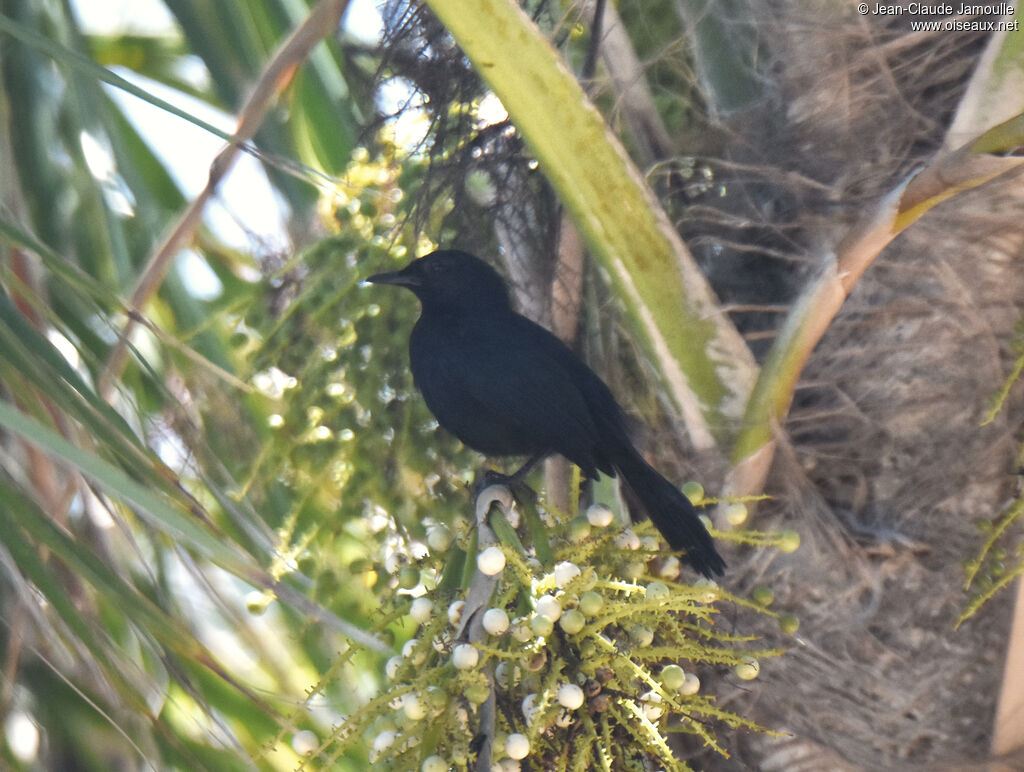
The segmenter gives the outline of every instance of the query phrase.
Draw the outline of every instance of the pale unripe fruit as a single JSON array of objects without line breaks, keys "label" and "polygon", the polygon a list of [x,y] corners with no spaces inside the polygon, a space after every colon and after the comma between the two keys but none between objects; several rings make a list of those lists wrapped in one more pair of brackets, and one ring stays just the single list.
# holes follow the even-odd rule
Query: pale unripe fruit
[{"label": "pale unripe fruit", "polygon": [[485,683],[474,683],[466,687],[465,694],[466,698],[474,705],[479,705],[485,702],[488,698],[490,694],[490,689]]},{"label": "pale unripe fruit", "polygon": [[508,736],[505,743],[505,751],[509,757],[515,760],[519,760],[524,758],[529,754],[530,746],[528,738],[524,735],[519,733],[515,733]]},{"label": "pale unripe fruit", "polygon": [[663,578],[671,580],[677,579],[681,572],[681,564],[678,558],[674,555],[663,558],[658,573]]},{"label": "pale unripe fruit", "polygon": [[438,755],[435,754],[426,758],[421,765],[421,772],[448,772],[449,768],[447,762]]},{"label": "pale unripe fruit", "polygon": [[645,595],[648,600],[663,600],[668,598],[670,594],[669,588],[664,583],[658,582],[651,582],[646,588]]},{"label": "pale unripe fruit", "polygon": [[584,694],[582,689],[575,684],[563,684],[559,689],[557,695],[558,702],[564,707],[570,710],[575,710],[582,706],[584,701]]},{"label": "pale unripe fruit", "polygon": [[403,658],[397,655],[390,658],[385,665],[385,674],[389,680],[394,680],[396,676],[398,669],[403,663]]},{"label": "pale unripe fruit", "polygon": [[502,634],[508,630],[510,623],[509,617],[504,609],[496,608],[491,608],[486,611],[483,617],[482,623],[485,630],[492,635],[498,635]]},{"label": "pale unripe fruit", "polygon": [[756,658],[748,655],[743,657],[741,662],[734,666],[734,671],[737,676],[743,680],[753,680],[759,675],[760,669],[759,663]]},{"label": "pale unripe fruit", "polygon": [[734,503],[727,506],[725,512],[725,520],[732,526],[738,526],[743,524],[748,519],[748,510],[746,504],[742,503]]},{"label": "pale unripe fruit", "polygon": [[456,646],[453,651],[452,658],[452,662],[457,669],[466,670],[474,668],[479,663],[479,651],[471,644],[464,643]]},{"label": "pale unripe fruit", "polygon": [[538,708],[537,705],[538,695],[535,693],[527,695],[522,701],[521,706],[522,713],[528,725],[532,723],[537,713]]},{"label": "pale unripe fruit", "polygon": [[422,650],[416,651],[419,641],[417,638],[412,638],[405,643],[402,650],[402,656],[416,666],[420,665],[426,660],[426,652]]},{"label": "pale unripe fruit", "polygon": [[411,589],[417,586],[420,581],[420,571],[416,568],[412,566],[405,566],[400,569],[398,576],[398,585],[403,589]]},{"label": "pale unripe fruit", "polygon": [[439,525],[430,528],[427,532],[427,544],[432,551],[439,552],[444,552],[449,549],[453,541],[453,537],[451,532],[445,525]]},{"label": "pale unripe fruit", "polygon": [[693,481],[689,481],[682,486],[682,492],[694,505],[698,505],[705,497],[705,492],[703,487],[699,482]]},{"label": "pale unripe fruit", "polygon": [[463,611],[465,607],[465,601],[461,600],[456,600],[449,605],[447,612],[448,619],[451,625],[456,626],[460,623]]},{"label": "pale unripe fruit", "polygon": [[700,691],[701,684],[698,676],[692,673],[686,673],[683,684],[679,687],[678,692],[683,695],[690,696],[696,694]]},{"label": "pale unripe fruit", "polygon": [[790,553],[799,548],[800,544],[800,534],[793,530],[785,530],[780,533],[780,540],[778,544],[778,548],[781,552]]},{"label": "pale unripe fruit", "polygon": [[535,636],[542,637],[550,636],[554,629],[554,622],[546,616],[538,615],[532,618],[530,622],[530,629]]},{"label": "pale unripe fruit", "polygon": [[537,615],[546,617],[553,622],[557,622],[562,612],[561,604],[557,599],[550,595],[545,595],[538,599],[536,606],[536,611]]},{"label": "pale unripe fruit", "polygon": [[660,677],[661,682],[664,688],[669,691],[676,691],[684,684],[686,673],[679,665],[672,664],[664,667],[661,672]]},{"label": "pale unripe fruit", "polygon": [[574,517],[569,524],[569,532],[570,538],[574,541],[581,541],[589,536],[591,525],[589,521],[586,517]]},{"label": "pale unripe fruit", "polygon": [[641,545],[641,540],[632,530],[626,529],[615,538],[615,545],[619,548],[625,550],[638,550]]},{"label": "pale unripe fruit", "polygon": [[246,597],[246,607],[248,612],[255,616],[260,616],[265,613],[269,605],[270,598],[265,593],[258,591],[252,591]]},{"label": "pale unripe fruit", "polygon": [[424,718],[427,713],[426,707],[421,699],[414,693],[407,693],[404,698],[403,703],[403,710],[406,716],[413,721],[417,721]]},{"label": "pale unripe fruit", "polygon": [[489,546],[477,555],[477,566],[481,573],[490,576],[496,575],[504,569],[506,561],[504,553],[499,546]]},{"label": "pale unripe fruit", "polygon": [[575,564],[569,561],[564,561],[556,565],[553,573],[556,585],[560,588],[565,588],[570,582],[581,574],[580,568]]},{"label": "pale unripe fruit", "polygon": [[386,730],[379,733],[374,739],[372,747],[374,753],[378,755],[388,748],[396,740],[396,733],[390,730]]},{"label": "pale unripe fruit", "polygon": [[702,587],[708,589],[699,599],[705,603],[713,603],[718,597],[718,583],[705,577],[701,577],[693,583],[693,587]]},{"label": "pale unripe fruit", "polygon": [[500,687],[507,689],[512,688],[518,684],[521,678],[521,671],[519,666],[507,661],[502,661],[495,666],[495,680]]},{"label": "pale unripe fruit", "polygon": [[430,618],[433,611],[433,602],[424,596],[413,600],[410,609],[410,616],[415,623],[422,624],[426,623]]},{"label": "pale unripe fruit", "polygon": [[292,739],[292,747],[295,752],[300,755],[312,754],[320,744],[316,734],[310,730],[301,730],[294,735]]},{"label": "pale unripe fruit", "polygon": [[510,630],[511,636],[516,640],[522,643],[529,641],[533,637],[533,632],[530,625],[525,618],[519,617],[512,624]]},{"label": "pale unripe fruit", "polygon": [[774,599],[774,594],[771,588],[762,585],[755,588],[752,593],[752,599],[759,605],[766,607],[770,605]]},{"label": "pale unripe fruit", "polygon": [[614,521],[614,513],[609,507],[603,504],[594,504],[589,506],[586,512],[587,519],[592,526],[601,528],[609,526]]},{"label": "pale unripe fruit", "polygon": [[663,715],[664,709],[662,705],[662,696],[656,692],[648,692],[641,696],[643,703],[643,709],[645,717],[650,721],[655,721]]},{"label": "pale unripe fruit", "polygon": [[578,606],[579,610],[586,616],[592,616],[596,614],[601,610],[604,601],[602,595],[595,591],[591,590],[584,593],[580,598]]},{"label": "pale unripe fruit", "polygon": [[636,625],[629,630],[630,638],[637,647],[644,648],[652,644],[654,636],[654,631],[647,627],[642,625]]},{"label": "pale unripe fruit", "polygon": [[559,626],[568,634],[573,635],[580,632],[585,625],[586,621],[584,614],[577,609],[570,609],[563,614],[559,621]]},{"label": "pale unripe fruit", "polygon": [[436,717],[442,713],[448,704],[448,697],[444,690],[436,686],[432,685],[427,687],[426,692],[422,699],[423,703],[430,714]]},{"label": "pale unripe fruit", "polygon": [[796,633],[799,628],[799,620],[793,615],[789,614],[785,614],[779,617],[778,623],[781,631],[788,635],[792,635]]}]

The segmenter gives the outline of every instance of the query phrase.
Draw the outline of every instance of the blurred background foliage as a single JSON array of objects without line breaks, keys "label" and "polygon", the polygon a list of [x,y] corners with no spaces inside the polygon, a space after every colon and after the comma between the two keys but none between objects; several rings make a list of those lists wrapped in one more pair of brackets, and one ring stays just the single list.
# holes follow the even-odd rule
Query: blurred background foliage
[{"label": "blurred background foliage", "polygon": [[[133,311],[126,302],[155,249],[194,191],[175,164],[200,151],[182,132],[178,158],[166,155],[182,120],[168,115],[160,140],[139,122],[139,102],[102,82],[92,61],[130,77],[144,93],[179,101],[200,121],[235,112],[274,51],[308,12],[304,4],[169,2],[155,26],[144,22],[157,3],[127,18],[144,21],[141,33],[84,30],[100,7],[5,0],[0,6],[2,106],[3,351],[0,355],[4,404],[2,564],[2,767],[14,769],[292,769],[304,749],[290,742],[302,728],[327,726],[375,691],[375,670],[362,661],[349,677],[329,683],[313,707],[303,707],[307,693],[346,645],[336,628],[287,603],[271,603],[261,590],[282,577],[330,613],[364,629],[378,624],[379,591],[392,577],[373,571],[385,541],[422,533],[423,516],[451,517],[451,493],[469,455],[425,440],[435,427],[404,374],[404,342],[415,304],[397,304],[387,321],[358,280],[417,243],[404,202],[419,183],[414,160],[399,183],[400,158],[355,154],[356,142],[375,142],[377,54],[332,42],[319,48],[290,84],[254,140],[267,163],[267,189],[281,221],[276,244],[250,230],[249,200],[219,202],[143,308],[127,365],[108,396],[99,387],[113,347]],[[365,760],[357,750],[350,769],[361,769]],[[304,251],[295,247],[335,234]]]},{"label": "blurred background foliage", "polygon": [[[311,12],[305,0],[153,0],[114,24],[96,25],[106,2],[0,0],[0,644],[0,766],[17,770],[292,769],[381,688],[383,654],[349,647],[352,634],[369,630],[385,650],[414,634],[394,593],[437,582],[436,566],[411,570],[433,523],[464,527],[468,483],[480,459],[440,431],[412,388],[404,350],[416,303],[358,282],[442,243],[500,257],[523,305],[557,325],[550,254],[566,241],[564,213],[521,138],[440,23],[427,11],[400,1],[381,5],[379,30],[359,31],[367,9],[354,2],[343,25],[272,86],[279,90],[245,157],[202,210],[202,221],[137,308],[129,300],[152,272],[151,259],[206,182],[210,164],[275,52]],[[832,4],[733,2],[711,15],[705,2],[623,2],[522,4],[572,67],[648,180],[753,352],[761,357],[813,265],[808,256],[937,149],[987,39],[979,35],[908,39],[885,19],[813,36],[806,11]],[[988,437],[972,445],[988,486],[936,526],[921,525],[923,483],[896,461],[879,472],[879,459],[918,457],[882,430],[890,420],[863,416],[899,402],[834,366],[843,344],[862,352],[866,311],[839,329],[798,398],[790,430],[800,451],[783,459],[785,522],[816,534],[817,559],[796,563],[756,557],[734,574],[737,594],[782,577],[775,596],[807,615],[802,660],[776,678],[757,718],[797,732],[792,753],[821,768],[840,768],[837,755],[877,768],[879,758],[930,760],[983,754],[989,736],[934,715],[952,705],[970,720],[991,707],[995,653],[1007,627],[992,620],[960,651],[930,633],[956,620],[959,607],[912,624],[902,615],[931,607],[899,596],[872,635],[821,654],[857,620],[890,608],[880,587],[911,561],[902,587],[932,587],[979,542],[973,520],[988,522],[1008,484]],[[620,330],[628,316],[602,267],[586,263],[578,289],[580,348],[651,426],[644,443],[676,480],[693,472],[680,418],[659,392],[658,368]],[[869,693],[859,652],[869,661],[973,664],[975,701],[933,695],[891,717]],[[615,5],[630,46],[597,54],[594,11]],[[1007,363],[1000,320],[991,361],[965,367],[995,390]],[[949,465],[914,463],[961,484],[965,443],[935,438],[934,447],[957,448]],[[867,299],[892,314],[895,279],[885,273]],[[825,709],[857,728],[827,739],[814,727]],[[871,359],[851,368],[862,374],[935,369]],[[880,677],[902,697],[926,679],[909,670]],[[353,744],[332,769],[366,769],[366,744]],[[983,403],[985,386],[972,381],[955,392],[956,405]],[[722,702],[747,707],[758,697],[746,684],[734,685]],[[964,426],[934,399],[945,414],[921,414],[919,426]],[[124,329],[130,328],[126,366],[111,366]],[[1015,402],[1005,397],[1002,432],[1013,436]],[[926,328],[915,305],[909,325],[879,324],[888,331]],[[1016,285],[1003,279],[1004,308],[1015,308]],[[987,234],[995,229],[990,201],[979,199]],[[867,502],[868,475],[888,477]],[[702,466],[720,476],[724,459],[703,457]],[[1004,559],[1018,537],[1001,529]],[[926,281],[896,272],[917,293]],[[930,232],[926,248],[954,242]],[[749,759],[771,755],[751,742]],[[759,36],[753,18],[771,19]]]}]

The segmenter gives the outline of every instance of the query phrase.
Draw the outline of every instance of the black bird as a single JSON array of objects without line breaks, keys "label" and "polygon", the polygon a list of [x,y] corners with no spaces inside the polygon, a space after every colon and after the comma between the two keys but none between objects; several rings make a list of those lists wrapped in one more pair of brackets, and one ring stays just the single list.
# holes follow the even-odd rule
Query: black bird
[{"label": "black bird", "polygon": [[580,467],[587,477],[596,478],[598,472],[620,477],[674,551],[685,549],[688,562],[707,578],[724,572],[725,564],[689,499],[645,461],[628,437],[620,407],[604,382],[552,333],[512,310],[505,282],[490,265],[464,251],[440,250],[414,261],[400,271],[370,276],[367,282],[407,287],[419,298],[423,310],[409,338],[410,363],[414,381],[440,425],[470,447],[488,456],[530,456],[528,466],[556,452]]}]

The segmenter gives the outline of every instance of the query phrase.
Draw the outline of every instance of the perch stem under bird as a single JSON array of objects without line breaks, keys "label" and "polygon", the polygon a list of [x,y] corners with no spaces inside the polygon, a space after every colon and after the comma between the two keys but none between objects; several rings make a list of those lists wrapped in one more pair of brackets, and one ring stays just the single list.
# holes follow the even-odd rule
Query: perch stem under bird
[{"label": "perch stem under bird", "polygon": [[410,366],[416,386],[440,425],[469,447],[491,457],[528,456],[532,464],[549,455],[560,454],[578,466],[587,477],[596,478],[599,472],[620,478],[628,491],[632,516],[648,515],[673,550],[685,550],[685,559],[699,572],[709,578],[724,572],[725,564],[687,496],[646,462],[629,439],[621,409],[605,383],[553,334],[513,310],[505,282],[489,264],[462,251],[440,250],[413,261],[400,271],[370,276],[367,282],[405,287],[418,297],[423,309],[409,339]]}]

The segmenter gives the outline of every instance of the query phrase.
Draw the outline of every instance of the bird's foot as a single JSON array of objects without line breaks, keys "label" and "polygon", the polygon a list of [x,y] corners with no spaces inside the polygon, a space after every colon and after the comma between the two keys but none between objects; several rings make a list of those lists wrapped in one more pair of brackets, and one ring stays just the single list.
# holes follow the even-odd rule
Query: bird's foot
[{"label": "bird's foot", "polygon": [[491,486],[498,485],[508,488],[517,502],[534,504],[538,498],[535,491],[523,482],[522,478],[518,473],[510,475],[502,473],[492,469],[488,469],[478,474],[471,486],[471,491],[474,497],[478,497],[482,491]]}]

